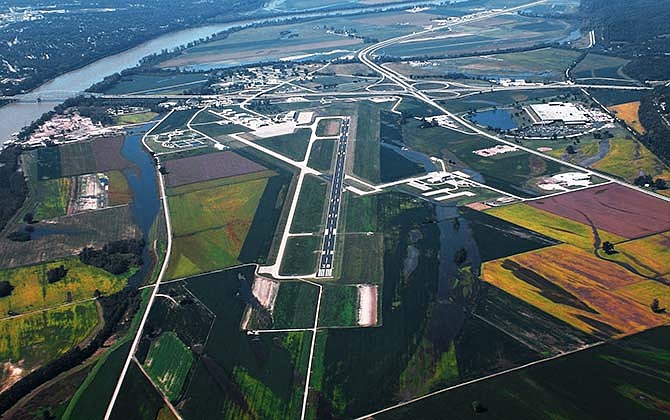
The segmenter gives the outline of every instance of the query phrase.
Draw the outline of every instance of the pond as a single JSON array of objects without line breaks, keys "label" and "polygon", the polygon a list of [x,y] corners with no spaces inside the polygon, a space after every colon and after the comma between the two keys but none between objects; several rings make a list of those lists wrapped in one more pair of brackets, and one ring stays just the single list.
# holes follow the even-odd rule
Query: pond
[{"label": "pond", "polygon": [[511,113],[507,110],[501,109],[496,109],[487,111],[475,112],[469,119],[479,125],[496,129],[507,130],[518,128],[517,124],[512,117]]}]

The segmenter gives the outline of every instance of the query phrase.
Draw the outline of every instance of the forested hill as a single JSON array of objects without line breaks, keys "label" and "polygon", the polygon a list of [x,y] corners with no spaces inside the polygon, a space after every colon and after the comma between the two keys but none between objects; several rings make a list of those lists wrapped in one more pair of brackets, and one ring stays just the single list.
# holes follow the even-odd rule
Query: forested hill
[{"label": "forested hill", "polygon": [[31,19],[12,17],[6,2],[0,2],[0,76],[0,94],[11,95],[33,89],[49,79],[109,55],[125,50],[162,34],[215,21],[228,21],[241,18],[251,11],[262,7],[264,0],[146,0],[142,1],[128,0],[82,0],[77,2],[32,0],[18,0],[10,5],[23,13],[23,7],[28,7],[27,12],[33,14]]},{"label": "forested hill", "polygon": [[611,53],[633,59],[626,69],[626,73],[641,80],[665,80],[670,79],[670,58],[666,55],[670,50],[670,2],[655,0],[581,0],[581,13],[587,30],[595,29],[597,40],[596,47]]}]

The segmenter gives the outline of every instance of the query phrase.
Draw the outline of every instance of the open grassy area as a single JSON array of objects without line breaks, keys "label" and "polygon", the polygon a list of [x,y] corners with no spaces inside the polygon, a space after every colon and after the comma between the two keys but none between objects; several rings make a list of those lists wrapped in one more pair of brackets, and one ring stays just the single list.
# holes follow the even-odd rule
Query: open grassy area
[{"label": "open grassy area", "polygon": [[182,128],[186,128],[186,125],[191,118],[200,110],[194,107],[194,109],[182,110],[172,112],[169,117],[162,121],[156,128],[152,130],[151,134],[158,134],[172,131],[176,129]]},{"label": "open grassy area", "polygon": [[[482,276],[484,280],[583,331],[601,337],[608,337],[637,332],[668,322],[670,318],[667,314],[656,314],[648,307],[653,297],[649,296],[649,286],[658,295],[670,293],[670,287],[642,277],[619,265],[597,258],[588,252],[569,245],[560,245],[499,260],[488,262],[483,265]],[[636,291],[642,293],[632,299]]]},{"label": "open grassy area", "polygon": [[[663,418],[668,415],[666,407],[670,404],[666,368],[670,355],[669,348],[670,327],[662,327],[549,362],[449,391],[399,408],[375,417],[381,419],[436,418],[443,416],[447,406],[453,418],[466,419],[494,418],[508,420],[523,418]],[[476,400],[486,411],[478,414],[472,408]]]},{"label": "open grassy area", "polygon": [[337,239],[340,245],[337,250],[342,254],[342,261],[339,270],[340,275],[338,282],[348,284],[380,284],[383,280],[383,268],[384,236],[381,234],[370,235],[364,234],[351,235],[341,236]]},{"label": "open grassy area", "polygon": [[294,133],[256,140],[256,143],[290,158],[297,161],[302,161],[305,157],[311,133],[310,129],[301,128],[296,130]]},{"label": "open grassy area", "polygon": [[74,305],[31,314],[12,319],[0,320],[0,362],[4,363],[9,362],[15,367],[24,369],[24,374],[58,357],[84,340],[99,322],[95,301]]},{"label": "open grassy area", "polygon": [[327,172],[331,170],[332,166],[334,152],[337,141],[335,140],[319,140],[313,144],[310,156],[308,162],[308,166],[309,166],[320,171]]},{"label": "open grassy area", "polygon": [[[585,250],[593,250],[594,241],[593,234],[591,227],[581,223],[573,221],[533,207],[522,203],[489,209],[486,213],[534,231],[546,236],[568,244],[574,245]],[[608,241],[615,243],[625,239],[621,237],[601,230],[598,232],[602,242]]]},{"label": "open grassy area", "polygon": [[317,270],[317,262],[320,255],[323,238],[322,234],[321,235],[308,236],[290,237],[287,242],[286,248],[283,260],[281,264],[280,274],[285,275],[306,275],[315,273]]},{"label": "open grassy area", "polygon": [[632,102],[624,103],[608,107],[609,110],[615,113],[616,116],[624,121],[632,128],[636,131],[641,134],[645,134],[645,129],[642,125],[639,120],[639,113],[640,101],[636,101]]},{"label": "open grassy area", "polygon": [[129,419],[146,420],[155,420],[165,404],[160,393],[142,371],[137,363],[133,362],[129,366],[112,412],[109,418],[112,420],[125,420]]},{"label": "open grassy area", "polygon": [[304,178],[296,210],[296,216],[290,229],[291,233],[313,233],[322,232],[324,207],[327,201],[328,187],[328,183],[321,179],[313,176],[308,175]]},{"label": "open grassy area", "polygon": [[611,78],[623,78],[619,72],[629,61],[623,58],[592,53],[589,53],[575,67],[572,72],[572,75],[577,78],[596,78],[600,77]]},{"label": "open grassy area", "polygon": [[114,118],[114,122],[119,125],[136,124],[149,122],[159,115],[158,114],[149,110],[148,112],[144,112],[128,114],[122,115]]},{"label": "open grassy area", "polygon": [[145,368],[147,372],[169,400],[176,400],[180,394],[189,371],[194,361],[194,357],[190,350],[179,338],[174,332],[164,332],[152,344],[144,363]]},{"label": "open grassy area", "polygon": [[[121,290],[126,284],[129,274],[115,276],[101,269],[81,263],[78,257],[72,257],[46,263],[9,269],[0,271],[0,279],[8,281],[15,287],[10,296],[0,298],[0,312],[4,317],[8,312],[23,313],[50,307],[70,302],[75,302],[93,297],[96,290],[104,294],[110,294]],[[64,278],[54,283],[47,283],[47,271],[61,265],[68,271]]]},{"label": "open grassy area", "polygon": [[[123,94],[139,92],[158,92],[168,89],[177,89],[174,85],[180,85],[194,82],[207,80],[207,75],[200,73],[181,73],[175,72],[171,73],[163,72],[158,73],[124,75],[121,80],[106,90],[105,93],[110,94]],[[181,86],[181,90],[193,88],[196,84]]]},{"label": "open grassy area", "polygon": [[342,285],[325,285],[323,289],[321,308],[319,315],[319,326],[327,327],[328,326],[356,326],[357,318],[358,289],[354,286]]},{"label": "open grassy area", "polygon": [[356,119],[356,128],[355,132],[353,172],[355,175],[371,182],[376,183],[380,181],[380,141],[379,137],[380,115],[379,108],[373,104],[366,101],[360,103]]},{"label": "open grassy area", "polygon": [[623,138],[615,138],[609,140],[610,148],[609,153],[602,159],[592,165],[593,168],[619,177],[630,182],[634,181],[642,172],[655,178],[659,177],[670,181],[670,168],[662,162],[642,144],[635,140]]},{"label": "open grassy area", "polygon": [[316,131],[316,135],[320,137],[335,136],[339,135],[340,131],[341,119],[337,118],[333,118],[329,119],[324,119],[320,120],[317,126]]},{"label": "open grassy area", "polygon": [[282,282],[277,295],[274,308],[272,315],[273,321],[273,328],[279,329],[288,328],[309,328],[313,327],[319,290],[316,285],[303,282]]},{"label": "open grassy area", "polygon": [[240,253],[244,244],[262,196],[268,182],[267,177],[244,182],[232,184],[170,196],[169,201],[175,238],[174,247],[168,272],[169,278],[177,278],[204,272],[237,264]]}]

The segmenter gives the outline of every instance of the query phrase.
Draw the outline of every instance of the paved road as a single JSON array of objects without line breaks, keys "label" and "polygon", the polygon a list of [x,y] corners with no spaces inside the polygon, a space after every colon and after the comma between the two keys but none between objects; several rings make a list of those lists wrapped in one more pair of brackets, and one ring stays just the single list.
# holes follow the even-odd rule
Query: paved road
[{"label": "paved road", "polygon": [[344,118],[342,124],[342,132],[339,139],[337,152],[336,165],[333,177],[330,197],[329,197],[327,221],[324,233],[324,238],[320,263],[317,277],[332,277],[332,272],[336,233],[340,207],[343,182],[345,174],[345,164],[350,118]]}]

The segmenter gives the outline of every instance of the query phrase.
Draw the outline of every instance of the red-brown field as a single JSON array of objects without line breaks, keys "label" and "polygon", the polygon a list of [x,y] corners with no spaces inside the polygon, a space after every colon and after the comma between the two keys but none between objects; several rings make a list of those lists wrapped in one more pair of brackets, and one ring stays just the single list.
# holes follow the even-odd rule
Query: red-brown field
[{"label": "red-brown field", "polygon": [[604,230],[629,239],[636,238],[670,230],[670,204],[645,194],[617,184],[608,184],[602,186],[528,202],[531,206]]},{"label": "red-brown field", "polygon": [[164,162],[168,172],[167,177],[167,187],[172,187],[215,179],[237,176],[266,170],[266,168],[256,163],[233,152],[227,151],[223,152],[201,155]]}]

